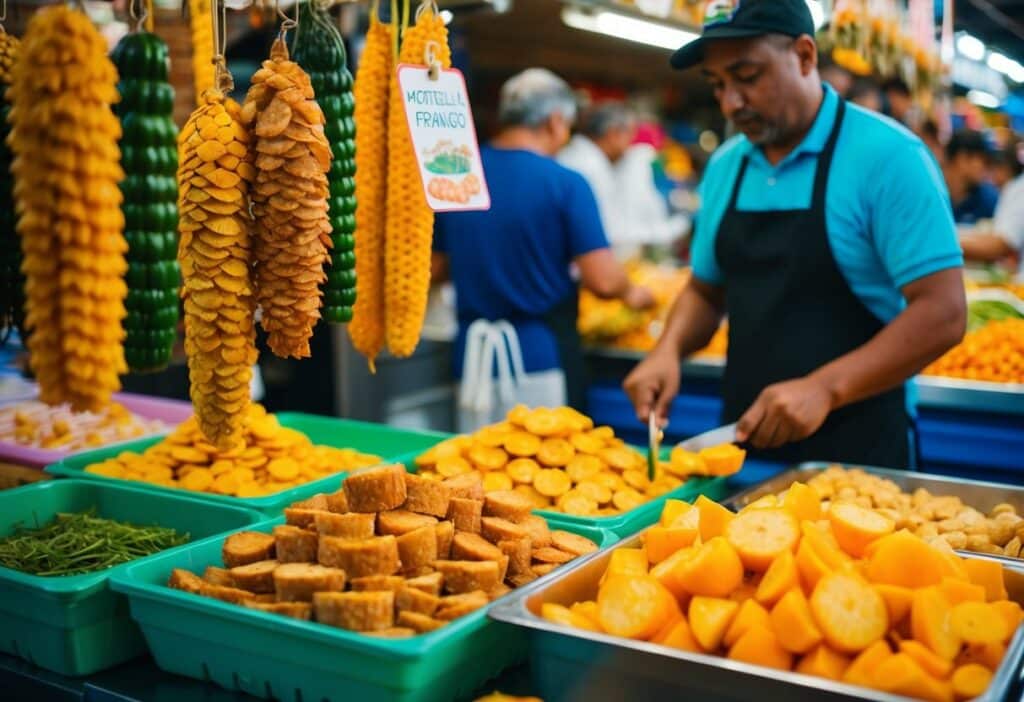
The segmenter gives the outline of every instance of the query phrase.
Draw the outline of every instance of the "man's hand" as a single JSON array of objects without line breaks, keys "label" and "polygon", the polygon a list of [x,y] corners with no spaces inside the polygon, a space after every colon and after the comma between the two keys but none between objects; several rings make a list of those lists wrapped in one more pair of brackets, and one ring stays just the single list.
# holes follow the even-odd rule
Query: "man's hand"
[{"label": "man's hand", "polygon": [[758,449],[774,448],[809,437],[820,428],[833,408],[833,395],[824,382],[812,375],[802,378],[770,385],[762,391],[753,404],[737,423],[737,441],[748,442]]},{"label": "man's hand", "polygon": [[630,285],[626,291],[622,298],[623,303],[629,308],[633,310],[641,310],[648,309],[654,306],[656,301],[651,291],[647,288],[642,286]]},{"label": "man's hand", "polygon": [[663,349],[656,349],[634,368],[624,382],[624,388],[635,408],[640,421],[646,423],[651,412],[655,412],[661,426],[667,425],[668,407],[679,391],[681,379],[680,359],[671,352]]}]

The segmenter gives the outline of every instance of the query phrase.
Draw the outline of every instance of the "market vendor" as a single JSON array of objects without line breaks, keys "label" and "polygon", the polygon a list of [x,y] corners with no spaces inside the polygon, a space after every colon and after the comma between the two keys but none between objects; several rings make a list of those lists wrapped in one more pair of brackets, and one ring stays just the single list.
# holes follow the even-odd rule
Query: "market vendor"
[{"label": "market vendor", "polygon": [[804,0],[748,0],[710,2],[703,36],[672,55],[674,68],[701,67],[723,112],[740,133],[713,155],[702,184],[702,203],[692,254],[694,277],[676,301],[658,345],[624,382],[641,420],[654,411],[663,422],[680,385],[680,360],[706,345],[727,313],[729,320],[728,358],[723,384],[724,422],[738,422],[737,437],[763,458],[782,460],[829,460],[897,467],[911,466],[912,376],[960,340],[966,324],[961,256],[943,178],[922,142],[896,123],[846,103],[819,79],[813,21]]},{"label": "market vendor", "polygon": [[[447,277],[454,283],[459,327],[456,354],[456,373],[461,377],[467,329],[476,319],[510,321],[519,338],[527,374],[561,368],[566,379],[562,400],[582,410],[585,390],[582,353],[576,328],[579,284],[602,298],[620,298],[629,308],[642,309],[655,302],[649,290],[631,283],[609,247],[593,192],[581,175],[558,164],[553,157],[567,142],[576,112],[575,97],[567,84],[548,70],[532,68],[508,80],[501,90],[499,110],[500,132],[480,151],[491,197],[491,208],[486,211],[439,214],[435,221],[434,281]],[[579,276],[578,284],[571,271],[574,264]]]}]

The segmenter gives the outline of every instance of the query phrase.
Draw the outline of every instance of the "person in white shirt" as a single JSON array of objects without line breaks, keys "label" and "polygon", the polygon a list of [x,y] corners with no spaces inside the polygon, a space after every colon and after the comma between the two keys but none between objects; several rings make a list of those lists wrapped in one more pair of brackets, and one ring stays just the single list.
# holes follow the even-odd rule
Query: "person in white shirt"
[{"label": "person in white shirt", "polygon": [[597,106],[583,115],[579,131],[557,157],[561,164],[583,175],[594,192],[607,236],[618,258],[626,259],[636,254],[642,245],[668,243],[683,232],[686,223],[669,216],[667,205],[655,187],[652,166],[653,155],[649,146],[633,145],[637,127],[636,116],[624,105],[614,101]]},{"label": "person in white shirt", "polygon": [[1020,160],[1017,145],[1013,145],[994,156],[993,171],[1005,171],[1006,175],[1002,179],[1000,197],[991,223],[980,226],[959,238],[967,261],[984,263],[1007,262],[1013,267],[1020,262],[1024,248],[1024,167]]}]

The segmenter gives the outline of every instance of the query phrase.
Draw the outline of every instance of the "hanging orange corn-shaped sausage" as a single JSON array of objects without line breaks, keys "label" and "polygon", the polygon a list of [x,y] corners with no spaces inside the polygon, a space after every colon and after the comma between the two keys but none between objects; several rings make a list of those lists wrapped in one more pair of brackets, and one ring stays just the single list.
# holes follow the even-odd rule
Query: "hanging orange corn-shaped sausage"
[{"label": "hanging orange corn-shaped sausage", "polygon": [[251,260],[251,228],[248,193],[255,174],[251,161],[250,137],[239,119],[240,106],[217,89],[210,88],[200,97],[199,104],[179,134],[179,259],[183,280],[185,344],[190,376],[190,392],[199,426],[210,442],[220,449],[230,449],[241,437],[241,428],[250,400],[251,369],[256,359]]},{"label": "hanging orange corn-shaped sausage", "polygon": [[8,139],[15,156],[12,166],[19,233],[24,257],[22,269],[26,276],[28,344],[30,363],[39,383],[41,400],[53,404],[69,401],[75,410],[98,410],[120,386],[118,375],[127,370],[122,347],[127,246],[123,234],[124,221],[118,184],[123,176],[118,145],[121,127],[110,106],[118,100],[116,69],[107,56],[107,43],[85,14],[63,5],[40,9],[29,22],[9,92],[12,104],[9,120],[13,127]]},{"label": "hanging orange corn-shaped sausage", "polygon": [[[414,148],[410,136],[397,78],[393,72],[388,119],[388,160],[387,221],[385,237],[385,295],[387,342],[389,351],[398,358],[412,355],[418,343],[425,315],[430,283],[430,265],[434,215],[426,201]],[[426,52],[429,43],[437,60],[445,69],[451,66],[451,56],[447,41],[447,30],[441,17],[434,13],[430,4],[421,5],[415,25],[403,33],[399,64],[426,65]]]},{"label": "hanging orange corn-shaped sausage", "polygon": [[332,154],[324,132],[324,115],[314,96],[309,76],[298,64],[290,60],[285,42],[279,38],[273,45],[270,57],[255,74],[241,111],[242,122],[254,135],[256,179],[252,194],[255,229],[256,296],[262,313],[261,325],[268,334],[268,345],[277,356],[301,358],[310,356],[309,340],[320,315],[322,293],[319,286],[326,278],[324,267],[331,244],[327,197],[328,193],[327,172],[331,166]]},{"label": "hanging orange corn-shaped sausage", "polygon": [[388,152],[388,138],[387,134],[390,80],[393,69],[392,26],[383,24],[372,12],[365,46],[354,85],[356,134],[356,221],[355,243],[356,263],[356,300],[348,330],[354,347],[368,359],[372,370],[377,355],[382,351],[385,341],[384,269]]}]

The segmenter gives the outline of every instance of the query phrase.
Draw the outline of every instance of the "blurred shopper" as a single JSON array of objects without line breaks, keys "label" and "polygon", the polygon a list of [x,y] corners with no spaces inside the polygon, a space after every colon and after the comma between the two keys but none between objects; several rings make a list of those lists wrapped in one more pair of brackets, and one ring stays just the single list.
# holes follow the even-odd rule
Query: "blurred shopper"
[{"label": "blurred shopper", "polygon": [[892,78],[885,82],[881,88],[884,106],[883,112],[897,121],[908,126],[912,123],[914,115],[914,103],[908,86],[900,78]]},{"label": "blurred shopper", "polygon": [[663,422],[680,387],[680,360],[708,344],[726,313],[729,319],[728,358],[722,385],[723,423],[737,422],[736,439],[751,446],[758,457],[790,462],[821,460],[905,468],[913,465],[910,438],[914,375],[962,339],[966,316],[961,257],[942,177],[921,141],[903,127],[843,101],[818,76],[814,23],[805,0],[721,0],[709,4],[702,37],[678,49],[671,62],[678,69],[699,66],[724,114],[742,133],[719,148],[706,170],[692,256],[693,276],[675,303],[655,348],[624,382],[639,417],[646,422],[652,412]]},{"label": "blurred shopper", "polygon": [[943,172],[949,192],[955,222],[959,225],[972,225],[992,218],[999,198],[999,191],[986,179],[992,148],[984,134],[973,130],[962,130],[953,134],[945,149]]},{"label": "blurred shopper", "polygon": [[961,233],[960,242],[967,260],[978,263],[1005,263],[1012,271],[1017,269],[1024,250],[1024,166],[1021,162],[1018,143],[1014,142],[994,155],[991,172],[993,184],[1001,189],[992,224],[983,224]]},{"label": "blurred shopper", "polygon": [[545,69],[530,69],[510,79],[501,89],[499,111],[500,133],[480,151],[492,201],[489,211],[440,214],[436,217],[434,271],[436,281],[448,277],[454,284],[459,325],[456,353],[456,374],[462,377],[468,329],[476,320],[511,322],[520,344],[527,374],[541,375],[546,404],[570,404],[582,410],[585,402],[585,378],[580,340],[576,330],[578,286],[570,271],[574,263],[579,272],[580,283],[601,298],[619,298],[630,308],[645,308],[654,303],[650,291],[632,284],[610,249],[592,191],[582,176],[558,164],[553,158],[568,140],[577,109],[573,93],[564,81]]},{"label": "blurred shopper", "polygon": [[865,78],[858,78],[853,83],[846,98],[851,102],[875,113],[882,113],[883,105],[882,95],[875,83],[869,79]]},{"label": "blurred shopper", "polygon": [[652,165],[657,153],[649,144],[635,144],[638,128],[636,115],[623,104],[610,102],[599,105],[583,114],[579,131],[558,155],[559,163],[581,174],[587,181],[595,195],[606,234],[618,258],[624,260],[636,255],[644,244],[668,244],[685,229],[685,220],[669,217],[667,204],[655,185]]}]

